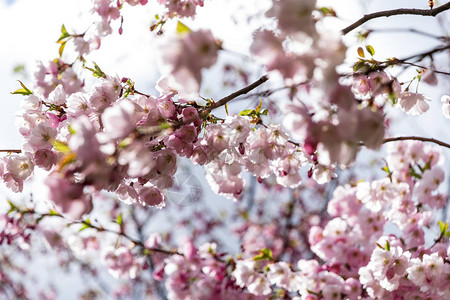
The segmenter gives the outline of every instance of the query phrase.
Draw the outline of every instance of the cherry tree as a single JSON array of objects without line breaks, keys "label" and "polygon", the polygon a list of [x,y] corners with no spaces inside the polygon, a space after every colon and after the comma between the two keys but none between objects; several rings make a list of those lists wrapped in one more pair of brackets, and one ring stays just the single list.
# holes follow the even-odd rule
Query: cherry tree
[{"label": "cherry tree", "polygon": [[[420,91],[424,84],[444,89],[450,74],[448,68],[449,37],[410,28],[408,32],[432,38],[437,46],[402,57],[379,57],[368,39],[378,31],[366,26],[374,19],[403,15],[440,20],[449,14],[450,2],[424,1],[423,7],[394,9],[369,13],[352,22],[341,21],[338,8],[315,0],[272,0],[265,9],[252,11],[241,25],[257,26],[249,37],[248,55],[228,47],[228,41],[217,38],[214,31],[195,23],[198,12],[216,4],[211,0],[93,0],[90,13],[95,21],[85,29],[62,24],[60,37],[56,37],[59,57],[38,63],[32,79],[11,93],[23,95],[21,111],[17,115],[17,127],[24,141],[21,149],[3,149],[0,164],[1,179],[8,189],[21,194],[22,201],[4,200],[8,206],[0,215],[0,286],[0,299],[56,299],[61,292],[57,282],[44,283],[33,277],[26,262],[47,253],[61,274],[80,273],[87,283],[76,288],[82,299],[228,299],[448,299],[450,295],[449,237],[444,155],[450,144],[430,136],[391,136],[392,125],[400,116],[430,114],[430,101],[441,101],[443,117],[450,118],[450,95],[431,100]],[[151,6],[156,12],[148,17],[149,34],[153,35],[160,76],[147,91],[130,76],[110,73],[89,58],[106,47],[108,38],[121,39],[128,26],[124,11],[137,12]],[[218,220],[201,196],[208,189],[227,198],[232,208]],[[44,170],[45,201],[23,193],[24,185]],[[358,158],[368,149],[374,149],[379,161],[369,166],[369,180],[361,180]],[[207,96],[204,86],[213,72],[220,74],[214,76],[217,97]],[[204,170],[205,188],[195,168]],[[43,286],[40,291],[30,290],[33,284]],[[144,58],[130,57],[134,64]],[[226,61],[227,54],[237,59]]]}]

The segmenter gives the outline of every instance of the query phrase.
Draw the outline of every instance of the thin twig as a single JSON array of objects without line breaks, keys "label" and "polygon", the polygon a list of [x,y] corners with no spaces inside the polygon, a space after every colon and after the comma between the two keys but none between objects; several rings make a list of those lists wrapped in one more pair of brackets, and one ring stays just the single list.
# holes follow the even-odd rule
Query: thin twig
[{"label": "thin twig", "polygon": [[21,150],[15,149],[0,149],[0,152],[15,153],[21,153]]},{"label": "thin twig", "polygon": [[[86,228],[91,228],[97,230],[97,232],[106,232],[114,234],[121,236],[125,238],[136,245],[151,252],[155,252],[170,255],[179,255],[183,256],[184,255],[176,250],[168,250],[160,248],[149,248],[145,246],[143,242],[132,237],[122,231],[117,231],[92,224],[89,220],[79,220],[77,221],[68,222],[67,226],[71,226],[76,224],[80,224],[86,226]],[[67,221],[64,215],[53,212],[49,213],[37,213],[34,209],[20,210],[16,210],[22,214],[33,214],[37,216],[39,221],[46,217],[58,217],[63,219]]]},{"label": "thin twig", "polygon": [[158,248],[147,248],[142,241],[133,238],[125,233],[120,231],[120,232],[109,229],[107,229],[103,227],[97,226],[89,222],[83,220],[81,221],[75,221],[69,224],[82,224],[88,226],[88,228],[92,228],[98,231],[99,232],[107,232],[115,234],[119,236],[121,236],[127,239],[136,245],[137,245],[152,252],[155,252],[170,255],[179,255],[183,256],[184,255],[176,250],[169,250]]},{"label": "thin twig", "polygon": [[447,148],[450,148],[450,144],[449,144],[433,138],[429,138],[414,136],[399,136],[401,137],[396,137],[386,138],[383,140],[383,144],[385,143],[397,141],[410,140],[416,140],[425,142],[429,142],[434,143]]},{"label": "thin twig", "polygon": [[238,96],[246,94],[257,87],[264,83],[268,80],[268,77],[269,76],[265,75],[253,83],[219,100],[219,101],[208,107],[204,110],[205,113],[209,113],[210,111],[220,107],[226,104],[230,101],[238,97]]},{"label": "thin twig", "polygon": [[387,29],[368,29],[367,32],[371,34],[374,33],[396,33],[401,32],[412,33],[416,34],[435,39],[445,41],[449,39],[448,37],[444,36],[440,36],[434,35],[430,33],[412,28],[391,28]]},{"label": "thin twig", "polygon": [[424,69],[430,69],[432,72],[445,75],[450,75],[450,72],[448,72],[437,70],[431,69],[428,67],[423,66],[413,63],[404,61],[404,60],[395,59],[390,61],[382,62],[390,65],[397,64],[401,64],[406,65],[413,66]]},{"label": "thin twig", "polygon": [[396,15],[410,15],[431,16],[435,16],[440,13],[449,9],[450,9],[450,1],[445,4],[430,10],[426,9],[397,9],[377,12],[365,15],[361,18],[346,28],[342,29],[342,33],[345,35],[363,24],[370,20],[381,17],[388,17]]},{"label": "thin twig", "polygon": [[435,53],[447,50],[448,49],[450,49],[450,45],[445,45],[447,46],[439,47],[435,48],[425,52],[413,55],[410,56],[402,59],[404,61],[409,60],[415,58],[419,58],[416,61],[420,60]]},{"label": "thin twig", "polygon": [[246,99],[248,98],[261,96],[262,97],[267,97],[272,95],[273,93],[287,89],[294,89],[302,85],[305,85],[310,83],[310,81],[304,81],[302,82],[290,85],[288,85],[272,89],[262,90],[264,91],[248,94],[246,94],[245,97],[241,97],[240,100]]}]

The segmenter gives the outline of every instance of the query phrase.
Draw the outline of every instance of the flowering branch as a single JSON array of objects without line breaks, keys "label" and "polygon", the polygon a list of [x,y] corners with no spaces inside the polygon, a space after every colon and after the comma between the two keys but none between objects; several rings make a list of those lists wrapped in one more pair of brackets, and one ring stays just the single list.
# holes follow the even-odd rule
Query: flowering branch
[{"label": "flowering branch", "polygon": [[253,83],[221,99],[217,102],[208,107],[204,110],[205,114],[213,110],[226,104],[230,101],[236,98],[241,95],[246,94],[257,87],[264,83],[269,79],[267,75],[265,75]]},{"label": "flowering branch", "polygon": [[426,9],[398,9],[383,11],[378,12],[365,15],[360,19],[346,28],[342,29],[342,33],[345,35],[363,24],[370,20],[381,17],[388,17],[396,15],[410,15],[431,16],[435,16],[440,13],[449,9],[450,9],[450,1],[445,4],[433,9],[428,10]]},{"label": "flowering branch", "polygon": [[131,237],[125,233],[121,231],[116,231],[99,226],[94,225],[87,221],[84,220],[80,221],[76,221],[70,224],[83,224],[83,225],[96,230],[99,232],[107,232],[115,234],[123,237],[127,239],[136,245],[137,245],[147,250],[152,252],[156,252],[169,255],[173,255],[175,254],[180,255],[184,255],[183,254],[175,250],[169,250],[158,248],[147,248],[142,241],[137,240]]},{"label": "flowering branch", "polygon": [[[158,248],[150,248],[146,247],[142,241],[133,238],[121,230],[117,231],[92,224],[88,218],[87,220],[83,220],[68,222],[68,226],[79,224],[83,225],[82,230],[87,228],[91,228],[96,230],[99,232],[105,232],[112,233],[125,238],[136,245],[141,247],[146,250],[152,252],[156,252],[169,255],[184,255],[176,250],[169,250]],[[10,211],[15,211],[23,215],[28,214],[32,214],[37,217],[36,222],[37,223],[41,222],[41,220],[47,217],[58,217],[67,220],[63,215],[56,212],[52,210],[48,213],[40,213],[36,212],[33,208],[25,209],[21,209],[10,202],[8,203],[12,206]]]},{"label": "flowering branch", "polygon": [[383,140],[383,143],[386,143],[395,141],[412,140],[416,140],[426,142],[431,142],[447,148],[450,148],[450,144],[443,142],[433,138],[429,138],[413,136],[403,136],[399,137],[395,137],[387,138]]},{"label": "flowering branch", "polygon": [[[396,59],[391,60],[386,62],[383,62],[389,65],[396,64],[400,64],[412,66],[424,69],[428,69],[429,68],[420,65],[402,60]],[[435,73],[437,73],[445,75],[450,75],[450,72],[441,71],[439,70],[433,70],[435,69],[431,70]]]}]

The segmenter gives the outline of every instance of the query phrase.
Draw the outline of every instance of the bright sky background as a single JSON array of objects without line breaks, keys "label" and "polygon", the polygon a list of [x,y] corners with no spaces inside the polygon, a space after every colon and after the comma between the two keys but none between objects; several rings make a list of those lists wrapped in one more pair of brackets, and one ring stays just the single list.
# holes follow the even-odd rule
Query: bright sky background
[{"label": "bright sky background", "polygon": [[[89,25],[92,19],[86,8],[90,7],[89,0],[0,0],[0,36],[2,40],[0,44],[0,99],[2,106],[0,113],[0,149],[20,149],[22,140],[15,126],[15,113],[19,110],[22,96],[8,93],[20,87],[16,79],[22,80],[27,86],[32,87],[30,73],[37,59],[46,61],[57,57],[58,46],[55,42],[60,35],[61,24],[65,24],[69,32],[80,32]],[[87,61],[96,61],[106,73],[130,77],[136,81],[139,90],[154,92],[153,88],[158,76],[153,53],[155,42],[148,28],[157,8],[153,4],[144,9],[125,9],[124,35],[118,39],[116,34],[104,40],[101,50],[87,57]],[[237,19],[244,18],[244,12],[255,7],[270,7],[265,0],[205,0],[205,8],[199,11],[198,23],[200,27],[212,29],[215,36],[225,41],[224,47],[244,54],[251,42],[249,35],[256,28],[255,23],[245,28],[235,26],[229,12],[239,8],[232,16]],[[440,77],[446,84],[441,82],[438,89],[422,84],[419,90],[431,98],[431,110],[422,117],[409,117],[399,111],[397,115],[402,118],[394,129],[395,133],[411,134],[439,138],[450,143],[448,131],[449,120],[445,119],[440,111],[440,97],[445,93],[450,93],[448,78]],[[368,41],[376,50],[375,58],[382,59],[393,56],[402,57],[431,49],[436,45],[433,40],[416,35],[403,34],[376,34]],[[427,8],[427,0],[379,0],[367,1],[347,0],[343,1],[323,0],[324,5],[339,3],[338,14],[348,21],[338,22],[339,29],[361,16],[363,11],[369,12],[404,7]],[[442,35],[442,27],[434,18],[403,16],[371,21],[365,28],[414,28]],[[13,73],[13,68],[20,64],[24,64],[28,73],[28,78]],[[448,69],[449,59],[444,56],[441,60],[441,66]],[[214,87],[215,77],[205,79],[208,85]],[[223,96],[229,92],[217,91],[215,97]],[[226,207],[223,201],[216,201],[218,207]],[[353,53],[356,61],[356,48],[351,48],[348,53]],[[450,31],[447,12],[447,22],[443,27]],[[186,24],[195,28],[195,23],[186,20]],[[12,194],[1,188],[2,193]],[[448,153],[449,149],[444,149],[443,153]],[[349,33],[348,41],[353,40]]]}]

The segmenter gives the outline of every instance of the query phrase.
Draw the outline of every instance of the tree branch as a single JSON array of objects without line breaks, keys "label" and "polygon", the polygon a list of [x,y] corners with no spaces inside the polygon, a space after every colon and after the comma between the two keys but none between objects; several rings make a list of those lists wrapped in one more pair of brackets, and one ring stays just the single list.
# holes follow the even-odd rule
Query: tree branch
[{"label": "tree branch", "polygon": [[410,15],[431,16],[435,16],[440,13],[449,9],[450,9],[450,1],[445,4],[433,9],[427,10],[429,9],[397,9],[377,12],[365,15],[360,19],[354,23],[347,27],[342,30],[343,35],[345,35],[363,24],[370,20],[381,17],[388,17],[396,15]]},{"label": "tree branch", "polygon": [[204,112],[208,113],[209,112],[228,103],[230,101],[236,98],[241,95],[246,94],[257,87],[266,82],[268,79],[267,75],[265,75],[253,83],[221,99],[217,102],[210,106],[205,109]]},{"label": "tree branch", "polygon": [[15,153],[21,153],[21,150],[15,149],[0,149],[0,152]]},{"label": "tree branch", "polygon": [[400,137],[396,137],[386,138],[383,140],[383,144],[386,143],[395,141],[412,140],[416,140],[425,142],[429,142],[434,143],[447,148],[450,148],[450,144],[437,140],[433,138],[429,138],[413,136],[402,136]]},{"label": "tree branch", "polygon": [[404,60],[395,59],[390,61],[382,62],[389,65],[398,64],[400,64],[412,66],[424,69],[428,69],[435,73],[446,75],[450,75],[450,72],[448,72],[437,70],[427,67],[423,66],[413,63],[404,61]]},{"label": "tree branch", "polygon": [[423,53],[416,54],[402,59],[402,61],[404,61],[409,60],[415,58],[419,58],[415,61],[418,61],[428,56],[432,56],[435,53],[447,50],[448,49],[450,49],[450,45],[446,45],[444,46],[435,48],[430,50]]},{"label": "tree branch", "polygon": [[390,28],[388,29],[369,29],[366,31],[370,34],[375,33],[396,33],[401,32],[412,33],[416,34],[435,39],[445,41],[449,40],[449,37],[443,36],[439,36],[423,31],[412,28]]}]

